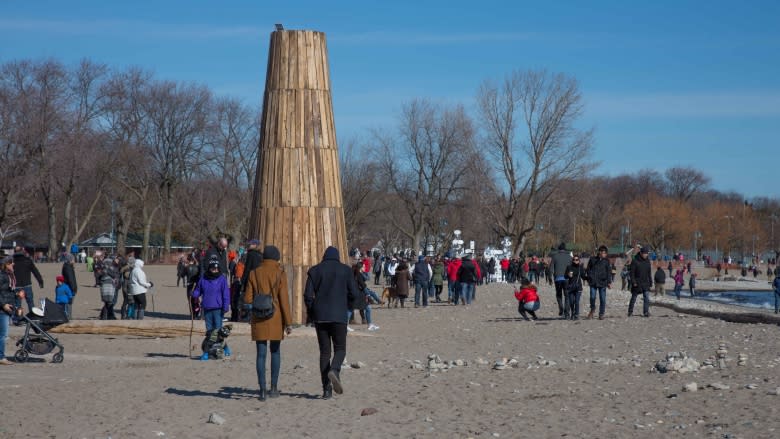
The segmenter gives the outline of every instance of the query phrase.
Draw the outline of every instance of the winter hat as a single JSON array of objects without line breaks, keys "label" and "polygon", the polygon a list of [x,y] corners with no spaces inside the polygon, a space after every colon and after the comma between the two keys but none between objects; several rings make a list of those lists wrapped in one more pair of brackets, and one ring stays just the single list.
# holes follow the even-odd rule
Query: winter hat
[{"label": "winter hat", "polygon": [[272,245],[266,245],[263,251],[263,259],[266,259],[278,261],[280,260],[280,252],[278,248]]},{"label": "winter hat", "polygon": [[60,275],[56,276],[56,281],[59,282],[65,282],[65,280],[64,276]]},{"label": "winter hat", "polygon": [[329,246],[325,251],[323,256],[323,260],[327,259],[331,259],[340,260],[340,255],[338,249],[332,246]]},{"label": "winter hat", "polygon": [[214,267],[220,268],[219,267],[220,264],[218,259],[213,257],[209,259],[208,264],[209,269],[210,269]]},{"label": "winter hat", "polygon": [[558,247],[558,250],[565,250],[566,246],[565,248],[565,243],[563,242],[561,242]]},{"label": "winter hat", "polygon": [[248,241],[248,245],[252,245],[256,246],[260,243],[258,239],[252,239]]},{"label": "winter hat", "polygon": [[649,249],[646,247],[641,247],[640,252],[641,253],[649,253]]},{"label": "winter hat", "polygon": [[421,255],[419,256],[418,257],[418,262],[423,262],[425,258],[423,258],[425,257]]}]

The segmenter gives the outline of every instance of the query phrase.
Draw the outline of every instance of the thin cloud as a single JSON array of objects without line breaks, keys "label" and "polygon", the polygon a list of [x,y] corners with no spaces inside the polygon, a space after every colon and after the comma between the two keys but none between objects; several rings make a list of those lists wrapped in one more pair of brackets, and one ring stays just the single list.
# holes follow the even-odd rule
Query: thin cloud
[{"label": "thin cloud", "polygon": [[110,20],[50,20],[28,19],[0,19],[0,31],[31,32],[42,34],[73,35],[93,35],[103,37],[110,35],[132,38],[144,37],[153,38],[192,39],[208,39],[239,38],[254,39],[270,33],[271,27],[261,29],[253,26],[229,26],[223,27],[192,24],[184,25],[142,21]]},{"label": "thin cloud", "polygon": [[392,31],[378,31],[374,32],[352,33],[341,33],[335,32],[329,36],[329,42],[352,45],[445,45],[467,43],[494,42],[508,42],[532,40],[542,37],[536,33],[508,32],[469,32],[447,33]]},{"label": "thin cloud", "polygon": [[722,117],[773,117],[780,116],[780,91],[770,89],[769,91],[693,93],[675,94],[671,93],[643,94],[592,94],[587,100],[587,112],[590,116],[599,117],[628,118],[665,118],[674,117],[697,118]]}]

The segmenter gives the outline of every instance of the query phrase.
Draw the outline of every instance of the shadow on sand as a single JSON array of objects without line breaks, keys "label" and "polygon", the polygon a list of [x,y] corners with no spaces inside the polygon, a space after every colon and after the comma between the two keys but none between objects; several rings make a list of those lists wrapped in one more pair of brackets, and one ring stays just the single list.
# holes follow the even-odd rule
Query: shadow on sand
[{"label": "shadow on sand", "polygon": [[[258,390],[239,387],[223,387],[215,392],[206,392],[199,390],[188,390],[172,388],[165,389],[165,393],[182,396],[195,397],[199,396],[208,397],[212,397],[224,399],[256,399],[258,395]],[[315,395],[304,393],[295,393],[281,392],[281,396],[286,397],[305,399],[320,399],[319,395]]]}]

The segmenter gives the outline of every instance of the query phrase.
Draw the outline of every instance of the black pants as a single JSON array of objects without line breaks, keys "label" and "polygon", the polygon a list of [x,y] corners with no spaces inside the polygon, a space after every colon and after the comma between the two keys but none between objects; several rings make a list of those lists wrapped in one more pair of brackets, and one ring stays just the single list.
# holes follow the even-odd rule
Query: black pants
[{"label": "black pants", "polygon": [[565,307],[568,298],[565,294],[565,288],[568,281],[560,280],[555,282],[556,295],[556,299],[559,309],[559,316],[568,316],[568,306]]},{"label": "black pants", "polygon": [[[345,323],[327,322],[315,323],[315,325],[320,354],[320,368],[322,384],[324,389],[329,387],[331,383],[328,377],[328,372],[332,370],[339,376],[341,367],[346,355],[347,326]],[[330,356],[333,351],[333,357]]]},{"label": "black pants", "polygon": [[134,302],[133,296],[128,293],[127,291],[123,290],[122,293],[123,298],[123,302],[120,309],[121,313],[121,318],[124,319],[130,318],[131,320],[135,316],[128,316],[128,309],[129,305],[133,304]]},{"label": "black pants", "polygon": [[136,317],[135,315],[136,320],[143,320],[147,301],[146,300],[146,292],[145,293],[133,295],[133,297],[136,309]]},{"label": "black pants", "polygon": [[518,311],[525,320],[529,320],[528,315],[529,313],[534,321],[535,320],[538,319],[534,311],[526,310],[524,307],[524,305],[521,301],[518,306]]},{"label": "black pants", "polygon": [[380,278],[381,272],[375,272],[374,275],[374,285],[380,285]]},{"label": "black pants", "polygon": [[104,304],[101,310],[100,320],[115,320],[116,318],[114,310],[114,299],[103,302]]}]

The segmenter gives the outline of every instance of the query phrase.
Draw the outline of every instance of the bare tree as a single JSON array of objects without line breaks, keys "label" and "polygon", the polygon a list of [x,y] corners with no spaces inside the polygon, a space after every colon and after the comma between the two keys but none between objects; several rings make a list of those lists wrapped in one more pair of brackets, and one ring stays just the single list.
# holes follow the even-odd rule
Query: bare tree
[{"label": "bare tree", "polygon": [[501,233],[511,237],[516,246],[514,252],[517,256],[524,250],[527,237],[535,228],[539,211],[559,188],[562,182],[583,177],[593,166],[589,160],[592,142],[592,130],[581,131],[574,127],[582,112],[582,100],[576,80],[563,74],[550,74],[545,71],[518,71],[511,74],[499,85],[487,80],[480,88],[477,99],[485,138],[485,149],[495,159],[502,182],[497,187],[506,189],[497,196],[498,202],[493,206],[486,206]]},{"label": "bare tree", "polygon": [[373,160],[364,158],[367,156],[358,148],[356,139],[351,139],[344,143],[341,149],[340,159],[341,181],[346,227],[347,241],[350,248],[361,245],[359,231],[373,217],[378,214],[378,204],[376,195],[377,165]]},{"label": "bare tree", "polygon": [[402,106],[397,136],[376,134],[379,154],[378,160],[380,176],[389,186],[390,193],[399,199],[405,217],[402,222],[390,217],[395,227],[411,240],[414,251],[420,251],[426,224],[430,222],[438,208],[451,202],[463,188],[460,182],[474,149],[474,134],[472,121],[466,114],[462,106],[442,107],[433,104],[426,100],[414,100]]},{"label": "bare tree", "polygon": [[157,176],[163,199],[166,217],[164,236],[164,247],[165,257],[169,257],[175,209],[175,189],[185,179],[192,168],[198,165],[200,160],[211,101],[211,93],[206,87],[193,85],[184,85],[169,81],[152,82],[148,87],[146,96],[141,102],[143,113],[142,123],[145,124],[143,143],[147,148],[144,154],[151,159],[151,167]]},{"label": "bare tree", "polygon": [[688,202],[695,193],[706,189],[710,182],[710,178],[698,170],[689,166],[687,167],[674,167],[666,170],[665,174],[667,187],[667,192],[673,197],[677,199],[681,202]]}]

